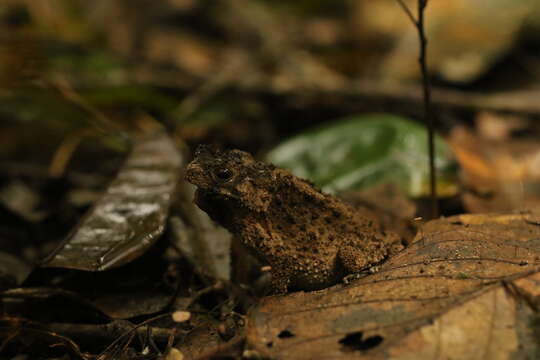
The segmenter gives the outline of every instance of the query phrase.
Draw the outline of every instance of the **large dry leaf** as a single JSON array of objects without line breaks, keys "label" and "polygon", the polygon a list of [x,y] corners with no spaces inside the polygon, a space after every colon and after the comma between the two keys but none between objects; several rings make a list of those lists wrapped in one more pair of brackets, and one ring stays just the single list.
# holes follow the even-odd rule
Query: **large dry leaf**
[{"label": "large dry leaf", "polygon": [[61,246],[43,264],[47,267],[58,267],[89,271],[101,271],[120,266],[142,255],[159,237],[164,229],[169,209],[178,180],[182,158],[169,138],[163,132],[136,140],[131,153],[115,179],[107,189],[105,193]]},{"label": "large dry leaf", "polygon": [[520,214],[498,216],[464,215],[434,221],[427,224],[409,247],[383,265],[378,272],[347,285],[341,285],[322,291],[266,298],[249,316],[248,329],[248,344],[257,352],[276,359],[348,359],[352,358],[379,359],[478,359],[535,358],[539,353],[534,313],[540,292],[540,217]]}]

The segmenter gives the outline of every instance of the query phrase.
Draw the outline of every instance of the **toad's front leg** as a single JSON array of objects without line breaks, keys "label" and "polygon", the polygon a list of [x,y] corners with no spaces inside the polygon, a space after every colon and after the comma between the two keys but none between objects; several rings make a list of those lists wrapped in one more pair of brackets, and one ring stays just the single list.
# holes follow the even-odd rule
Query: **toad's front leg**
[{"label": "toad's front leg", "polygon": [[347,273],[358,273],[366,269],[383,261],[388,256],[388,246],[383,242],[364,242],[358,241],[358,238],[353,234],[351,234],[346,236],[343,240],[344,245],[341,246],[338,251],[338,258],[343,266],[345,267]]},{"label": "toad's front leg", "polygon": [[291,275],[286,266],[284,266],[281,264],[271,264],[271,294],[285,294],[288,290],[291,283]]}]

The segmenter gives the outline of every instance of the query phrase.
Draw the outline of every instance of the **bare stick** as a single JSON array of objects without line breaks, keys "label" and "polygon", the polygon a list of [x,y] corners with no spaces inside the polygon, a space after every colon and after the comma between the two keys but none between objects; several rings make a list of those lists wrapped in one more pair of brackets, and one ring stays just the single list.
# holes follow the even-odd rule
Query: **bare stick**
[{"label": "bare stick", "polygon": [[427,39],[425,33],[424,19],[425,11],[429,0],[417,0],[417,17],[415,18],[412,12],[402,0],[396,0],[407,15],[417,30],[420,43],[418,60],[421,69],[423,94],[424,116],[428,126],[428,143],[429,161],[430,175],[431,209],[431,218],[437,218],[439,212],[438,208],[436,182],[435,154],[434,133],[434,116],[432,108],[431,95],[431,86],[427,66]]},{"label": "bare stick", "polygon": [[408,7],[403,1],[404,0],[396,0],[400,6],[409,18],[412,23],[416,26],[417,26],[417,21],[414,16],[410,9]]},{"label": "bare stick", "polygon": [[436,178],[435,155],[434,132],[434,116],[432,108],[431,95],[431,86],[427,66],[427,39],[425,34],[424,19],[425,9],[428,3],[428,0],[418,0],[418,24],[417,29],[419,34],[420,44],[420,52],[419,61],[421,68],[424,99],[424,114],[428,124],[428,136],[430,179],[432,209],[432,218],[437,218],[439,212],[437,199]]}]

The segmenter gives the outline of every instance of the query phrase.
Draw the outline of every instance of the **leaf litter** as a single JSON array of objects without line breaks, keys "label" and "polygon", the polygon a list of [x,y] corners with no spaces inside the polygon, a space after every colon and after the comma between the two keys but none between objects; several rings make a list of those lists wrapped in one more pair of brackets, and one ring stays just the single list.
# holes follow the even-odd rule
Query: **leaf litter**
[{"label": "leaf litter", "polygon": [[531,222],[532,214],[510,215],[463,215],[433,221],[426,224],[409,247],[381,266],[379,271],[346,285],[340,285],[321,291],[266,298],[250,313],[247,331],[248,345],[264,356],[281,359],[336,358],[369,358],[426,359],[444,355],[466,359],[487,358],[506,358],[512,355],[525,355],[535,343],[533,323],[534,311],[524,299],[538,299],[538,291],[532,284],[539,279],[540,261],[540,226]]},{"label": "leaf litter", "polygon": [[[540,266],[540,217],[534,214],[512,214],[508,215],[462,215],[430,222],[423,227],[412,244],[373,273],[350,283],[311,293],[293,293],[285,296],[264,298],[248,313],[246,330],[249,353],[280,359],[327,358],[431,358],[438,354],[472,359],[484,356],[495,359],[502,354],[525,354],[535,348],[534,314],[538,301],[537,283]],[[104,199],[116,199],[111,194],[120,194],[129,200],[129,196],[120,191],[125,184],[119,180],[132,178],[126,170],[158,164],[158,169],[179,173],[180,164],[169,160],[159,164],[160,157],[150,151],[163,146],[163,154],[169,154],[172,144],[168,138],[159,136],[140,140],[115,180],[68,239],[76,238],[77,231],[91,223],[89,219],[100,214],[96,209],[107,205]],[[189,341],[177,345],[183,353],[204,354],[205,343],[212,341],[209,354],[227,342],[219,330],[227,322],[200,315],[183,325],[189,329]],[[111,294],[93,299],[91,312],[98,309],[111,318],[127,318],[158,312],[168,304],[168,296],[152,299],[151,294],[141,295],[149,301],[147,305],[142,305],[140,296],[134,296],[136,313],[123,297]],[[169,199],[158,190],[164,190],[172,197],[174,175],[168,174],[162,178],[170,181],[158,182],[159,176],[147,178],[151,195],[162,194],[158,199]],[[163,227],[170,203],[162,201],[163,209],[153,227],[146,228],[137,221],[131,231],[151,232]],[[91,253],[87,253],[79,270],[101,271]],[[235,346],[242,343],[243,327],[234,319],[233,339],[228,341]],[[52,330],[55,326],[65,335],[77,328],[68,323],[50,323]],[[131,188],[131,194],[141,201],[148,201],[152,196],[142,196],[143,188]],[[125,257],[110,267],[124,265],[135,258]],[[88,334],[99,332],[102,325],[89,325]],[[234,314],[223,305],[218,305],[222,316]],[[125,214],[127,221],[140,220],[136,211],[132,218]],[[144,154],[147,158],[133,160],[134,154]],[[123,227],[113,226],[108,230],[122,232]],[[179,311],[193,311],[180,306]],[[105,252],[111,250],[100,244]],[[124,308],[115,305],[119,300]],[[46,265],[56,264],[52,259]],[[69,263],[66,268],[75,268]]]},{"label": "leaf litter", "polygon": [[[540,250],[538,218],[529,214],[512,215],[464,215],[434,221],[425,225],[412,244],[404,251],[381,266],[378,272],[364,277],[350,284],[310,293],[295,293],[282,297],[266,297],[250,314],[247,328],[248,344],[260,354],[274,358],[348,358],[357,357],[406,358],[415,354],[421,358],[431,357],[434,353],[463,354],[473,358],[484,354],[518,352],[517,344],[532,343],[526,322],[518,321],[514,305],[529,292],[539,268]],[[174,190],[172,175],[148,177],[151,190],[149,196],[141,196],[145,187],[128,188],[121,180],[134,178],[129,172],[134,168],[157,163],[155,158],[137,159],[134,154],[150,154],[155,145],[154,138],[138,144],[115,180],[69,239],[77,239],[77,232],[92,222],[92,217],[97,216],[98,224],[103,223],[99,209],[114,206],[104,200],[115,199],[114,194],[121,194],[126,200],[126,188],[140,201],[146,201],[157,193],[159,199],[170,199],[158,190],[165,190],[171,197]],[[480,347],[483,353],[469,349],[466,345],[475,341],[467,335],[473,333],[491,339]],[[97,271],[107,269],[96,266],[98,257],[86,256],[84,265],[77,265],[79,270]],[[157,168],[178,173],[179,161],[177,157],[178,162],[168,162]],[[154,229],[162,229],[169,205],[168,201],[162,201],[164,212]],[[139,220],[149,214],[144,211],[126,216],[126,221]],[[54,259],[66,249],[65,245],[45,266],[58,266]],[[461,333],[462,341],[458,342],[449,335],[452,331]],[[133,259],[128,257],[110,266],[119,266]],[[116,244],[109,248],[100,244],[105,252],[118,249]],[[497,316],[497,331],[493,330],[493,316]],[[149,230],[135,222],[144,234]],[[122,228],[111,226],[110,231],[122,231]],[[75,258],[80,261],[80,252]]]},{"label": "leaf litter", "polygon": [[[538,310],[538,258],[529,255],[538,252],[536,228],[539,222],[535,217],[528,215],[510,215],[506,216],[457,217],[428,224],[417,237],[417,242],[395,259],[391,259],[375,273],[358,280],[347,287],[340,286],[314,293],[298,293],[279,298],[267,298],[249,314],[249,331],[260,331],[268,338],[256,340],[251,333],[249,343],[251,354],[267,353],[276,358],[300,358],[302,347],[311,347],[306,354],[315,354],[315,358],[321,358],[338,348],[333,354],[338,358],[365,357],[420,358],[523,358],[527,356],[534,358],[538,351],[537,341],[530,341],[530,336],[534,335],[538,338],[538,321],[530,309]],[[491,4],[490,11],[500,12],[495,17],[483,15],[482,20],[488,19],[490,23],[473,25],[478,29],[498,27],[499,33],[504,27],[499,20],[513,22],[499,41],[478,42],[474,39],[451,43],[450,52],[461,45],[468,53],[481,51],[479,64],[477,56],[445,57],[437,56],[437,47],[442,47],[442,53],[446,52],[446,41],[430,42],[430,48],[435,52],[431,63],[439,74],[448,79],[471,81],[489,70],[489,64],[508,52],[512,39],[516,37],[523,19],[518,8],[512,10],[509,17],[503,14],[498,7]],[[292,87],[285,99],[292,103],[296,92],[301,93],[304,98],[306,84],[328,83],[327,76],[312,76],[302,69],[315,70],[320,75],[324,72],[312,66],[303,66],[302,62],[311,65],[320,57],[305,58],[300,57],[304,51],[292,51],[293,56],[287,55],[289,47],[281,45],[272,51],[278,62],[277,69],[285,74],[284,81],[272,83],[270,76],[259,76],[262,89],[275,95],[276,89]],[[528,97],[514,91],[500,94],[477,94],[466,92],[450,92],[441,94],[434,88],[434,97],[441,104],[460,109],[494,108],[528,113],[534,112],[535,96]],[[182,30],[179,38],[170,40],[173,32],[153,28],[152,35],[140,40],[152,46],[141,46],[158,53],[158,57],[146,56],[158,62],[168,61],[161,56],[176,56],[174,51],[164,51],[163,43],[190,50],[182,52],[184,57],[188,52],[197,53],[205,62],[215,50],[203,51],[215,45],[211,42],[177,41],[189,39]],[[248,4],[229,1],[230,5],[246,9],[228,27],[234,29],[233,34],[242,33],[242,29],[238,30],[239,23],[246,27],[245,33],[259,32],[263,43],[270,43],[280,28],[288,28],[282,20],[274,21],[275,25],[264,28],[265,21],[255,21],[254,26],[243,20],[253,18],[253,11],[249,11]],[[136,16],[137,20],[124,24],[128,30],[120,32],[122,41],[111,41],[123,47],[139,34],[142,17],[146,26],[155,21],[160,26],[170,26],[162,17],[164,10],[140,13],[145,16]],[[97,88],[97,95],[107,95],[109,104],[118,104],[118,97],[111,99],[117,91],[103,86],[118,78],[103,75],[122,70],[89,67],[90,89]],[[411,39],[408,32],[411,28],[407,22],[407,31],[399,29],[395,32],[398,39],[395,49],[389,56],[417,75],[415,56],[395,56],[402,50],[414,48],[407,45]],[[54,12],[43,12],[38,2],[27,2],[32,19],[37,19],[44,24],[60,19],[62,24],[69,24],[69,14],[57,5]],[[120,103],[134,103],[133,107],[154,108],[166,112],[170,105],[170,99],[165,103],[155,96],[143,96],[132,101],[133,96],[125,94],[123,89]],[[220,345],[219,340],[210,345],[208,339],[201,335],[199,344],[183,339],[181,346],[187,343],[182,352],[174,351],[170,352],[183,357],[182,353],[195,358],[202,349],[210,353],[215,344]],[[179,71],[173,77],[166,72],[162,73],[154,70],[147,80],[154,84],[172,84],[185,92],[186,86]],[[314,98],[315,104],[323,97],[337,103],[340,111],[350,99],[342,94],[340,99],[339,93],[347,90],[346,83],[339,89],[332,88],[332,97],[324,93]],[[361,14],[395,29],[396,21],[384,21],[392,11],[362,11]],[[129,2],[111,3],[103,12],[115,16],[124,12],[122,8],[131,9]],[[365,21],[342,21],[335,18],[333,24],[340,27],[342,33],[355,33],[354,29],[346,28],[343,24],[362,23],[361,30],[372,25]],[[363,56],[359,63],[355,57],[355,61],[341,61],[349,66],[353,63],[365,72],[374,73],[374,67],[365,61],[370,56]],[[119,33],[112,30],[118,25],[109,16],[97,20],[94,24],[106,23],[105,32],[114,37]],[[123,343],[114,349],[117,356],[112,355],[108,358],[127,358],[133,350]],[[372,97],[379,98],[382,94],[369,90],[356,98],[356,103],[379,103],[365,100]],[[76,119],[79,115],[51,116],[50,100],[42,106],[45,116],[60,119]],[[70,339],[61,340],[59,335],[50,333],[57,336],[52,343],[65,343],[77,356],[84,357]],[[448,5],[441,2],[439,6],[457,8],[459,13],[486,7],[486,2],[470,9],[460,5]],[[198,67],[191,66],[182,56],[177,67],[187,69],[196,74]],[[457,24],[448,19],[457,20],[450,15],[456,12],[442,12],[442,24]],[[372,63],[388,69],[392,60],[378,58]],[[246,66],[246,71],[242,71],[241,81],[245,83],[247,78],[254,78],[250,66]],[[316,321],[322,332],[309,334],[307,326]],[[360,41],[367,44],[374,43],[380,47],[381,32],[374,32],[374,41]],[[355,7],[382,6],[377,2],[356,2]],[[174,1],[175,5],[182,3],[197,9],[198,3],[191,1]],[[407,89],[396,97],[401,100],[409,98],[409,94],[414,92]],[[332,340],[328,348],[318,341],[324,335]],[[260,53],[249,40],[246,53]],[[28,51],[10,51],[20,61]],[[467,35],[467,32],[443,32],[443,36]],[[263,333],[265,326],[275,326],[276,333]],[[121,259],[116,263],[112,262],[111,267],[123,265],[130,259]],[[209,321],[200,321],[211,331],[214,325]],[[386,74],[396,74],[403,67],[399,66],[393,71],[382,71]],[[284,303],[282,308],[274,307],[270,309],[268,305],[280,302]],[[429,16],[433,24],[437,24],[437,14]],[[81,78],[80,74],[75,79],[89,82],[88,75]],[[86,268],[95,271],[95,264],[85,264]],[[28,111],[16,111],[18,117],[23,117]],[[451,95],[458,95],[457,108]],[[219,62],[209,59],[214,63],[209,65],[220,67]],[[305,28],[306,23],[301,21],[298,28]],[[471,16],[464,16],[461,20],[470,21]],[[92,334],[89,324],[84,331]],[[126,88],[131,90],[134,85],[129,82]],[[68,334],[57,326],[58,333]],[[202,44],[202,51],[193,48]],[[80,73],[81,65],[73,67]],[[28,208],[17,210],[26,214]],[[308,81],[295,80],[304,76]],[[289,38],[286,36],[278,36],[278,40]],[[190,81],[186,89],[191,89],[193,85]],[[156,91],[150,90],[148,95],[155,95]],[[473,65],[472,72],[465,62]],[[209,71],[208,76],[213,77],[215,72]],[[259,12],[268,16],[271,11]],[[485,53],[496,53],[490,58]],[[78,32],[76,38],[85,38]],[[65,64],[61,64],[61,70],[65,71]],[[202,327],[195,326],[194,333]],[[107,358],[103,353],[97,358]],[[94,14],[91,10],[82,14]],[[456,68],[456,60],[462,63]],[[33,104],[36,97],[30,95]],[[330,319],[334,319],[334,323],[326,323]],[[389,1],[388,6],[397,7]],[[119,77],[129,79],[126,74]],[[148,226],[154,230],[160,227]],[[214,298],[215,292],[207,298]],[[24,337],[23,342],[28,343],[28,339]],[[25,109],[28,101],[23,101]],[[81,325],[79,317],[76,325]],[[234,35],[225,37],[235,39]],[[299,349],[294,348],[297,341]],[[405,17],[396,12],[396,16]],[[318,53],[310,49],[309,53]],[[347,102],[341,102],[345,96]],[[394,107],[385,105],[385,109]],[[294,318],[299,321],[287,321]],[[40,145],[39,152],[44,152]],[[528,0],[523,3],[534,3]],[[358,52],[355,46],[354,55]],[[378,110],[380,105],[373,106]],[[374,12],[379,16],[371,16]],[[84,27],[76,27],[81,31]],[[474,45],[467,49],[468,44]],[[90,92],[87,96],[94,97]],[[450,61],[452,66],[446,66]],[[438,224],[435,229],[432,224]],[[426,282],[424,287],[420,282]],[[18,145],[21,139],[17,138]],[[145,344],[144,351],[148,350]],[[9,286],[14,283],[12,279]]]}]

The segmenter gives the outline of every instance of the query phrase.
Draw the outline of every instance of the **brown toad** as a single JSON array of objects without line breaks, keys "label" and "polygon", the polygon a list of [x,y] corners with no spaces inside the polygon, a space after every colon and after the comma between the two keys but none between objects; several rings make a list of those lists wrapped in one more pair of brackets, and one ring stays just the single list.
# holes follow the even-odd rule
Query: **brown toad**
[{"label": "brown toad", "polygon": [[345,275],[367,269],[381,262],[391,254],[402,248],[399,237],[392,233],[384,233],[376,220],[369,214],[344,203],[335,197],[318,191],[307,181],[294,176],[290,172],[262,162],[257,162],[248,153],[237,150],[219,151],[201,145],[197,150],[194,160],[188,165],[186,179],[198,187],[194,202],[216,221],[229,230],[252,253],[264,263],[270,265],[274,291],[284,293],[290,288],[309,290],[319,289],[335,284]]}]

